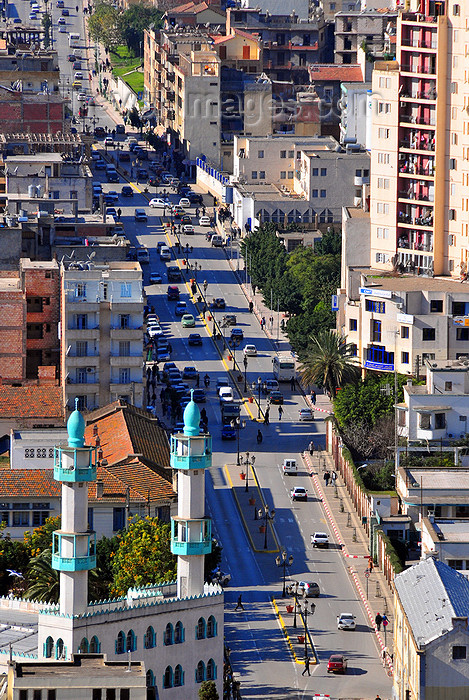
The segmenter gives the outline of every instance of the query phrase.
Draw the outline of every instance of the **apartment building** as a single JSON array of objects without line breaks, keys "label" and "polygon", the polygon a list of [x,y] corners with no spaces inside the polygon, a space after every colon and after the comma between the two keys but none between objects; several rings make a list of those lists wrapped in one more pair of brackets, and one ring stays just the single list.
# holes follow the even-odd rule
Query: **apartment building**
[{"label": "apartment building", "polygon": [[373,9],[357,11],[340,11],[335,16],[335,43],[334,62],[338,64],[356,64],[358,59],[358,51],[362,45],[369,56],[382,58],[385,50],[385,34],[395,35],[395,28],[397,16],[397,12],[378,12]]},{"label": "apartment building", "polygon": [[12,85],[14,89],[26,93],[49,93],[58,92],[60,75],[58,63],[58,56],[56,51],[31,51],[17,50],[12,52],[11,47],[0,47],[0,85]]},{"label": "apartment building", "polygon": [[467,49],[466,36],[469,9],[464,3],[454,3],[412,0],[399,16],[397,40],[397,61],[376,63],[373,77],[372,182],[371,225],[371,264],[382,269],[398,268],[419,274],[449,275],[464,278],[467,273],[469,218],[469,203],[465,190],[469,182],[468,148],[469,138],[467,71],[465,53]]},{"label": "apartment building", "polygon": [[359,84],[346,82],[340,83],[341,97],[339,102],[340,116],[340,143],[344,146],[351,144],[357,144],[361,147],[370,150],[371,146],[371,119],[372,115],[371,108],[371,82],[369,82]]},{"label": "apartment building", "polygon": [[112,262],[108,264],[96,265],[89,263],[70,263],[61,265],[61,373],[65,406],[71,411],[76,397],[83,409],[92,410],[121,398],[136,406],[141,406],[143,398],[143,315],[142,272],[139,262]]},{"label": "apartment building", "polygon": [[66,119],[66,109],[67,100],[58,92],[45,92],[41,91],[28,93],[0,85],[0,132],[5,134],[18,132],[45,133],[55,134],[69,130],[70,121]]}]

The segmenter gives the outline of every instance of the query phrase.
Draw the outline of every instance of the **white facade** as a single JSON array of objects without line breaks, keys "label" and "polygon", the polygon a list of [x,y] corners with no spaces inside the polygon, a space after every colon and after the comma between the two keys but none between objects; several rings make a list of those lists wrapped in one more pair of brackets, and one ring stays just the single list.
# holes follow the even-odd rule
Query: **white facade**
[{"label": "white facade", "polygon": [[420,534],[422,557],[430,554],[454,569],[469,573],[469,519],[443,519],[430,516],[420,519]]},{"label": "white facade", "polygon": [[10,465],[11,469],[22,469],[53,468],[54,464],[54,446],[66,440],[68,432],[64,429],[50,429],[44,428],[40,430],[11,430],[10,439]]},{"label": "white facade", "polygon": [[340,141],[343,146],[350,144],[357,144],[370,151],[371,147],[371,110],[369,107],[370,103],[371,83],[341,83],[341,97],[340,104],[341,110],[340,133]]}]

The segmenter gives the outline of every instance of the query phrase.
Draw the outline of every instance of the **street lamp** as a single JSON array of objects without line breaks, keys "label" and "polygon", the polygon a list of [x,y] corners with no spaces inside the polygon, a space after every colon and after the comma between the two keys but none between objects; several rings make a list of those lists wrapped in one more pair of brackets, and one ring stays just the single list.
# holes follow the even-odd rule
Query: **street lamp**
[{"label": "street lamp", "polygon": [[290,588],[291,592],[294,597],[295,604],[294,609],[294,615],[293,626],[296,630],[297,626],[297,616],[298,594],[298,589],[299,583],[298,581],[294,581],[294,582]]},{"label": "street lamp", "polygon": [[237,429],[237,466],[241,466],[240,453],[240,429],[246,425],[245,421],[241,421],[240,417],[238,416],[231,421],[231,426]]},{"label": "street lamp", "polygon": [[250,456],[250,452],[246,452],[246,456],[244,460],[242,458],[241,461],[243,465],[244,465],[246,469],[245,492],[248,492],[249,488],[248,489],[249,467],[252,466],[253,468],[256,460],[255,455]]},{"label": "street lamp", "polygon": [[257,381],[258,393],[258,419],[260,419],[261,415],[261,396],[262,378],[258,377]]},{"label": "street lamp", "polygon": [[243,361],[244,369],[244,392],[247,392],[247,375],[248,359],[247,355],[244,355]]},{"label": "street lamp", "polygon": [[235,371],[236,367],[236,358],[235,354],[236,350],[236,344],[234,340],[233,341],[229,341],[229,345],[232,351],[233,363],[233,372]]},{"label": "street lamp", "polygon": [[292,566],[294,559],[293,555],[290,555],[287,559],[287,553],[284,549],[281,553],[281,555],[276,557],[276,565],[279,567],[283,567],[283,588],[282,597],[286,597],[286,569],[291,566]]},{"label": "street lamp", "polygon": [[270,510],[268,505],[264,505],[264,509],[259,509],[258,512],[259,520],[264,520],[265,535],[264,542],[264,549],[267,549],[267,525],[269,520],[273,520],[275,516],[275,509]]},{"label": "street lamp", "polygon": [[300,611],[304,617],[305,641],[304,657],[306,659],[308,655],[307,648],[308,628],[307,624],[308,614],[313,615],[317,606],[312,602],[309,609],[307,599],[304,599],[303,606],[300,602],[298,604]]}]

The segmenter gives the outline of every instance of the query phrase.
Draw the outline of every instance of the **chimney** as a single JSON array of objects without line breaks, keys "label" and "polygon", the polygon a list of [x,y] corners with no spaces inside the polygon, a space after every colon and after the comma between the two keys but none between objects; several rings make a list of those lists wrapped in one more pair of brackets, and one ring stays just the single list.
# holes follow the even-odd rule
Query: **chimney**
[{"label": "chimney", "polygon": [[103,496],[104,488],[104,484],[102,480],[97,478],[96,483],[96,497],[98,498],[102,498]]}]

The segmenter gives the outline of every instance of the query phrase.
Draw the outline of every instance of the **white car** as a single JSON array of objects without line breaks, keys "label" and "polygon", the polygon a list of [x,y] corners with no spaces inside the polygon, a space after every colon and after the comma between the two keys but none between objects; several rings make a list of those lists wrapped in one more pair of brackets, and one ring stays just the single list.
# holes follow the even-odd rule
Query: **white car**
[{"label": "white car", "polygon": [[341,613],[337,618],[337,628],[340,630],[355,630],[356,628],[355,616],[350,613]]},{"label": "white car", "polygon": [[85,102],[87,97],[85,93],[79,93],[77,96],[77,100],[80,102]]},{"label": "white car", "polygon": [[182,232],[185,234],[194,234],[195,230],[194,231],[194,226],[191,224],[185,224],[184,226],[183,224]]},{"label": "white car", "polygon": [[157,324],[147,325],[147,332],[149,337],[152,338],[158,337],[163,335],[164,333],[161,327]]},{"label": "white car", "polygon": [[255,345],[253,344],[248,344],[243,348],[243,352],[245,356],[257,356],[257,349]]},{"label": "white car", "polygon": [[171,206],[169,202],[160,198],[154,198],[149,201],[149,206],[155,208],[162,208],[169,207]]},{"label": "white car", "polygon": [[206,216],[201,216],[199,219],[199,225],[202,226],[210,226],[210,217]]},{"label": "white car", "polygon": [[327,533],[321,532],[315,532],[311,537],[311,543],[313,547],[317,547],[328,548],[329,546],[329,539]]},{"label": "white car", "polygon": [[221,387],[219,390],[219,394],[220,402],[223,403],[232,403],[234,399],[233,391],[231,387]]},{"label": "white car", "polygon": [[299,415],[298,420],[301,421],[313,421],[314,419],[314,415],[312,409],[308,408],[301,408],[299,411]]},{"label": "white car", "polygon": [[179,200],[179,206],[182,207],[189,207],[191,206],[189,198],[183,197]]},{"label": "white car", "polygon": [[84,79],[84,75],[82,71],[77,71],[74,76],[74,80],[82,80]]},{"label": "white car", "polygon": [[58,21],[58,25],[65,25],[66,23],[66,21],[64,17],[59,17]]}]

